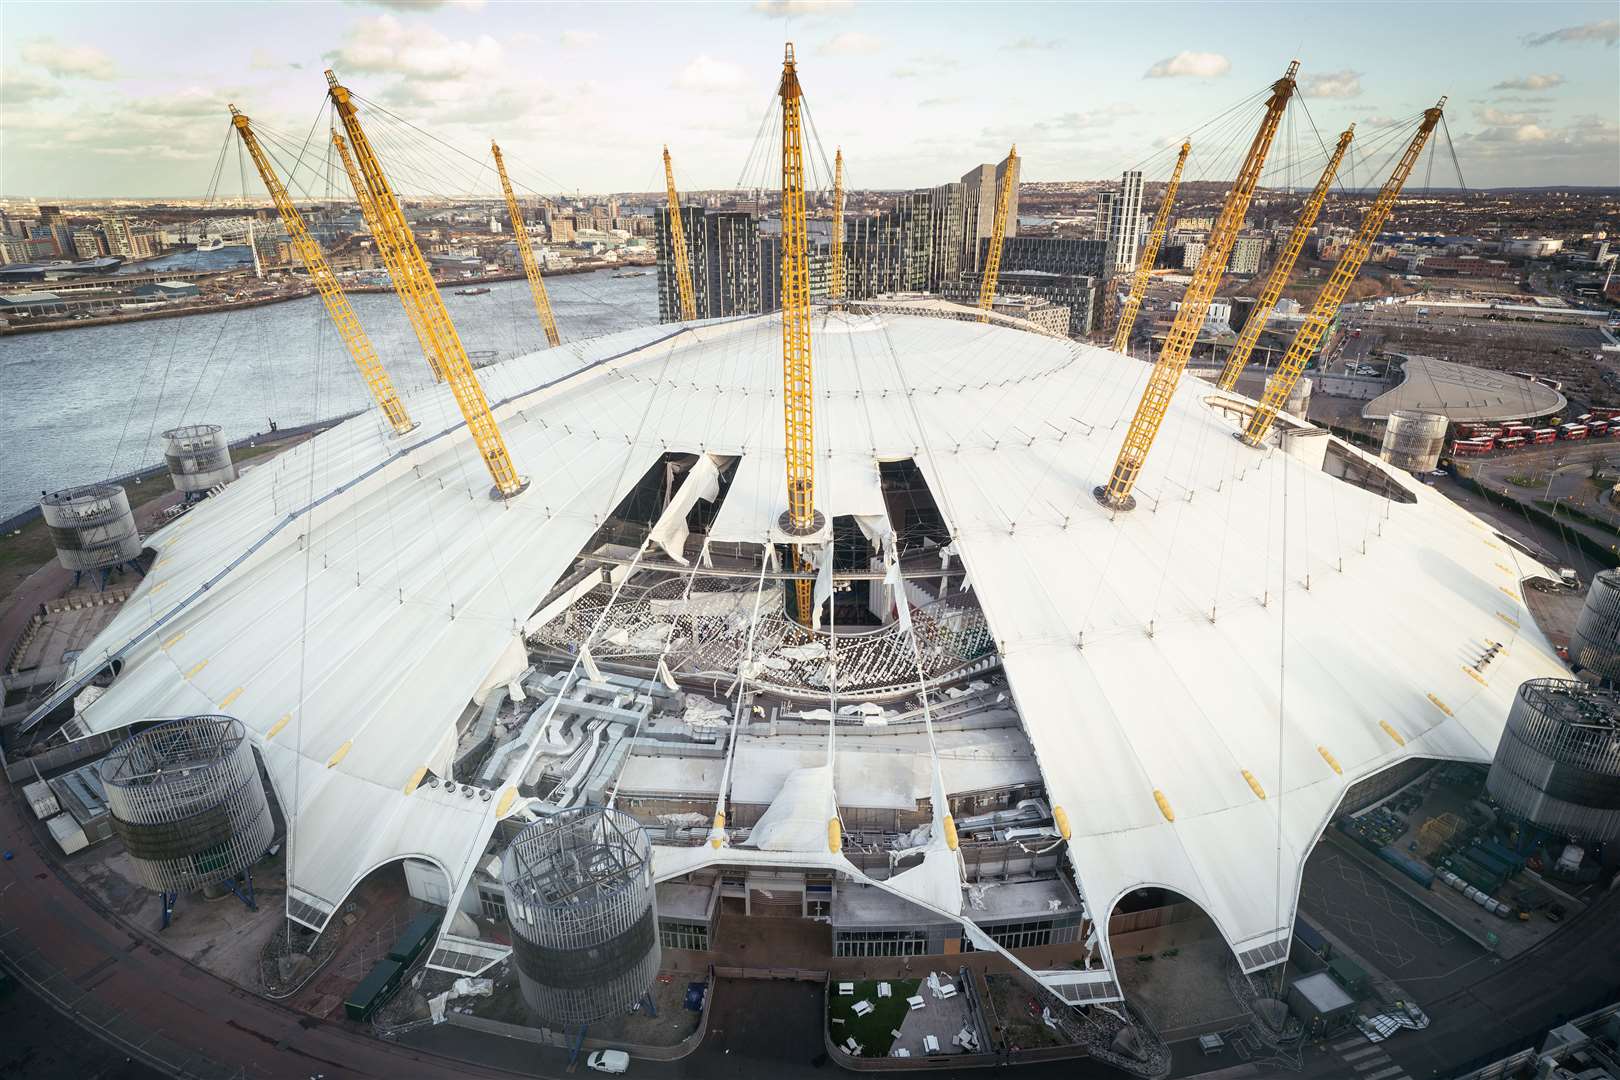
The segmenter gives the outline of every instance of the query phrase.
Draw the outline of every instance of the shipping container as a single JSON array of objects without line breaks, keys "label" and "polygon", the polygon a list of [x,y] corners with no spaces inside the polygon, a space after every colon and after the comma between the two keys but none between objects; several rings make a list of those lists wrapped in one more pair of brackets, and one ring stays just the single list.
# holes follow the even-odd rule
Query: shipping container
[{"label": "shipping container", "polygon": [[1482,839],[1475,842],[1477,846],[1497,856],[1515,870],[1523,867],[1525,861],[1524,857],[1497,841],[1488,839]]},{"label": "shipping container", "polygon": [[1323,960],[1330,959],[1332,954],[1331,944],[1314,928],[1302,918],[1296,918],[1294,934],[1300,944]]},{"label": "shipping container", "polygon": [[433,939],[441,918],[439,913],[422,913],[412,919],[389,952],[387,957],[408,967]]},{"label": "shipping container", "polygon": [[406,968],[395,960],[383,959],[377,963],[344,1002],[345,1012],[349,1019],[359,1022],[367,1020],[375,1010],[398,986]]},{"label": "shipping container", "polygon": [[1391,846],[1386,846],[1378,850],[1379,857],[1425,888],[1431,887],[1435,876],[1434,871],[1426,865],[1410,857]]}]

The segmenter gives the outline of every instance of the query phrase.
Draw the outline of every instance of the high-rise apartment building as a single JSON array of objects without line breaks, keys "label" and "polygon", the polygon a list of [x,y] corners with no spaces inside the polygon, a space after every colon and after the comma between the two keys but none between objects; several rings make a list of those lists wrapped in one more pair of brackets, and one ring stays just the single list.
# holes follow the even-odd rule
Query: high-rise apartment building
[{"label": "high-rise apartment building", "polygon": [[1122,174],[1121,185],[1115,197],[1110,202],[1106,237],[1109,247],[1109,266],[1114,273],[1133,271],[1138,260],[1140,248],[1140,225],[1142,197],[1142,172],[1134,170]]},{"label": "high-rise apartment building", "polygon": [[[1068,332],[1072,337],[1084,337],[1095,329],[1099,311],[1101,278],[1027,270],[1009,270],[1003,267],[997,278],[997,296],[1019,296],[1036,297],[1069,308]],[[956,283],[942,291],[946,298],[970,305],[977,303],[983,276],[981,271],[963,271]]]},{"label": "high-rise apartment building", "polygon": [[128,257],[134,254],[130,225],[127,218],[119,216],[109,216],[101,219],[101,230],[106,239],[109,254]]},{"label": "high-rise apartment building", "polygon": [[756,313],[760,310],[761,285],[760,278],[761,252],[758,225],[752,214],[744,211],[710,211],[701,215],[704,234],[702,270],[706,288],[701,291],[703,302],[698,309],[699,317],[715,318]]},{"label": "high-rise apartment building", "polygon": [[1263,235],[1241,235],[1235,240],[1229,262],[1227,273],[1235,275],[1252,275],[1258,273],[1269,245],[1267,237]]},{"label": "high-rise apartment building", "polygon": [[[961,270],[976,270],[981,267],[977,260],[983,247],[981,241],[989,239],[993,234],[995,213],[1000,184],[1007,166],[1006,160],[998,164],[981,164],[962,177],[964,220],[964,239],[965,255]],[[1015,167],[1010,194],[1005,236],[1016,237],[1019,207],[1018,171]]]}]

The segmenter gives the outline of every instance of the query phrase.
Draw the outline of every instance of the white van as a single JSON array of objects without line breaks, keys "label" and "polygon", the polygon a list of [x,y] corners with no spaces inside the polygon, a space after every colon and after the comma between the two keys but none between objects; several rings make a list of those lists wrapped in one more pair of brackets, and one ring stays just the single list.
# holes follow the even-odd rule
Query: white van
[{"label": "white van", "polygon": [[587,1067],[595,1071],[611,1074],[622,1074],[627,1071],[630,1060],[628,1053],[620,1050],[609,1049],[594,1052],[587,1058]]}]

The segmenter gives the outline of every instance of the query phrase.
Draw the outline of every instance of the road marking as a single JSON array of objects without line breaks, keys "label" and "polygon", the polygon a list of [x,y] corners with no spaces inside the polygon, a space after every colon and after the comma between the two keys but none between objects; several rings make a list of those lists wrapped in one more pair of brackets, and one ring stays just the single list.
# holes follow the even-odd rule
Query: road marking
[{"label": "road marking", "polygon": [[1355,1046],[1370,1047],[1364,1036],[1359,1035],[1354,1037],[1346,1039],[1338,1043],[1332,1044],[1333,1049],[1341,1051]]},{"label": "road marking", "polygon": [[[1391,1059],[1381,1052],[1375,1057],[1369,1058],[1352,1066],[1356,1072],[1360,1073],[1370,1069],[1376,1069],[1390,1064]],[[1369,1077],[1363,1077],[1359,1080],[1369,1080]],[[1380,1076],[1385,1075],[1380,1072]]]},{"label": "road marking", "polygon": [[1395,1066],[1376,1073],[1369,1074],[1360,1080],[1389,1080],[1398,1075],[1404,1075],[1404,1070],[1399,1066]]},{"label": "road marking", "polygon": [[1371,1054],[1380,1052],[1378,1047],[1373,1044],[1366,1044],[1363,1039],[1356,1040],[1363,1042],[1363,1046],[1360,1050],[1340,1055],[1344,1060],[1349,1061]]}]

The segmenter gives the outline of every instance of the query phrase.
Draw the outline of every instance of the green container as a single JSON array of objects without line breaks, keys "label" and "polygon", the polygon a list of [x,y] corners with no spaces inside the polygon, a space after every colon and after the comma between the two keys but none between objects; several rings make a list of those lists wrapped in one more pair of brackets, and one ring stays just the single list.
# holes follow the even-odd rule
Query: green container
[{"label": "green container", "polygon": [[405,966],[394,960],[384,959],[378,963],[356,987],[343,1004],[349,1019],[359,1022],[366,1021],[375,1010],[397,987],[405,971]]}]

